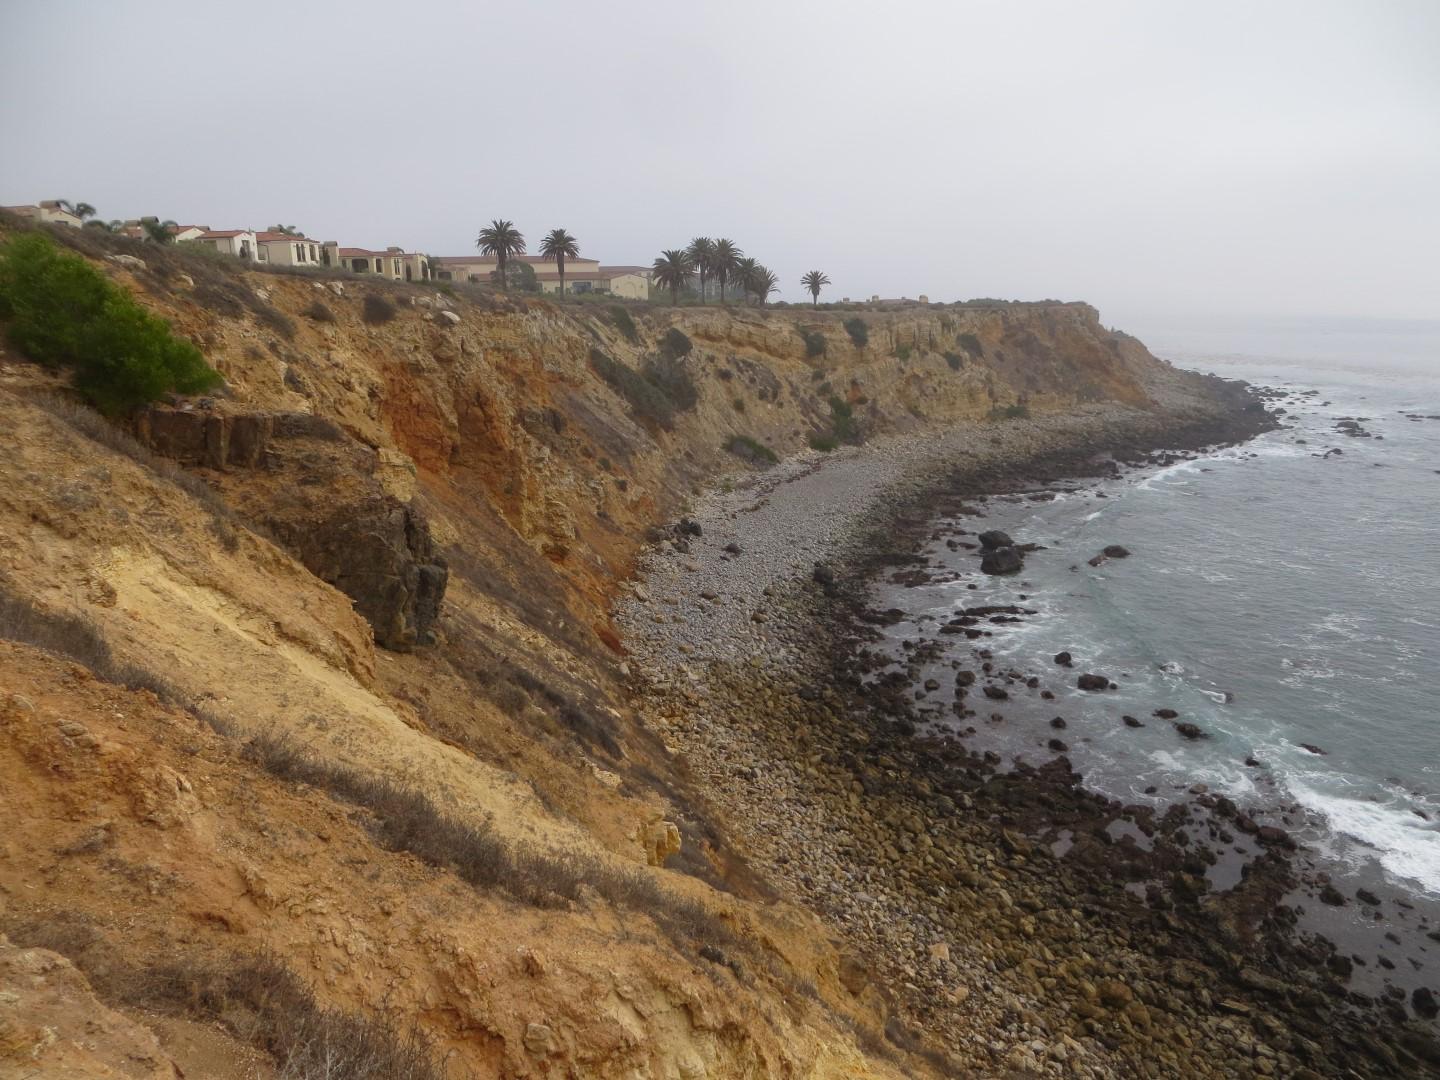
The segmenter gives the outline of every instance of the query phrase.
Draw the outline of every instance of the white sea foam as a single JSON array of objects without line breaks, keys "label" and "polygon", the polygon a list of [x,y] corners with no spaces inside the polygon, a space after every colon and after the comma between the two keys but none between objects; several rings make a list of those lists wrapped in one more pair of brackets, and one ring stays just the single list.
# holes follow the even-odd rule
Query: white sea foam
[{"label": "white sea foam", "polygon": [[1287,778],[1287,786],[1296,799],[1309,809],[1324,817],[1330,830],[1373,849],[1381,866],[1393,875],[1419,884],[1428,893],[1440,896],[1440,830],[1401,806],[1323,793],[1294,778]]}]

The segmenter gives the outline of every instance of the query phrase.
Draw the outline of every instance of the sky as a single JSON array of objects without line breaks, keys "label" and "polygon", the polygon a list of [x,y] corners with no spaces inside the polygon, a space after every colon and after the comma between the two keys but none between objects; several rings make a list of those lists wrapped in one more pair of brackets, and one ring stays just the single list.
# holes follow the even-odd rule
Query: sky
[{"label": "sky", "polygon": [[823,298],[897,296],[1088,299],[1111,325],[1213,314],[1440,318],[1440,2],[1433,0],[966,2],[571,3],[159,0],[0,0],[0,205],[63,197],[93,203],[105,219],[148,215],[223,228],[297,224],[315,239],[449,255],[471,252],[478,229],[492,218],[512,219],[534,247],[549,228],[566,227],[602,263],[644,263],[698,235],[727,236],[780,275],[784,299],[801,299],[800,274],[818,267],[833,281]]}]

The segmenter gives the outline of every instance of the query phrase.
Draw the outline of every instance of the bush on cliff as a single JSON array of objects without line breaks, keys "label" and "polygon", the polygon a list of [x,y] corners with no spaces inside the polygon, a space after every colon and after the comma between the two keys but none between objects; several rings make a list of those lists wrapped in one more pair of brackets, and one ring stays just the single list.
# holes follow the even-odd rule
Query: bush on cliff
[{"label": "bush on cliff", "polygon": [[628,403],[633,415],[643,423],[667,431],[673,429],[675,413],[694,407],[699,395],[683,362],[661,358],[648,360],[644,374],[616,361],[598,348],[591,348],[590,361],[597,374]]},{"label": "bush on cliff", "polygon": [[845,320],[843,326],[855,345],[863,348],[868,342],[868,326],[864,320],[858,316]]},{"label": "bush on cliff", "polygon": [[772,449],[747,435],[733,435],[724,445],[725,450],[754,466],[763,468],[778,463],[778,457]]},{"label": "bush on cliff", "polygon": [[796,327],[805,344],[807,359],[813,359],[825,355],[827,344],[825,336],[818,331]]},{"label": "bush on cliff", "polygon": [[633,343],[638,341],[638,332],[635,324],[628,310],[622,304],[614,304],[608,310],[614,325],[625,338]]},{"label": "bush on cliff", "polygon": [[375,294],[368,294],[363,298],[362,307],[362,317],[364,322],[369,325],[383,325],[393,320],[398,312],[394,304],[386,298]]},{"label": "bush on cliff", "polygon": [[173,335],[167,322],[151,314],[83,258],[60,251],[48,237],[38,233],[23,233],[10,238],[0,249],[0,319],[6,320],[9,340],[33,360],[48,367],[72,369],[74,386],[101,411],[113,415],[156,400],[168,392],[197,393],[214,388],[222,381],[192,342]]},{"label": "bush on cliff", "polygon": [[968,353],[975,357],[983,356],[984,350],[982,344],[976,335],[967,332],[958,335],[957,340],[958,345]]},{"label": "bush on cliff", "polygon": [[690,338],[677,327],[671,327],[664,336],[661,343],[661,354],[670,359],[677,359],[689,354],[692,350],[693,344]]}]

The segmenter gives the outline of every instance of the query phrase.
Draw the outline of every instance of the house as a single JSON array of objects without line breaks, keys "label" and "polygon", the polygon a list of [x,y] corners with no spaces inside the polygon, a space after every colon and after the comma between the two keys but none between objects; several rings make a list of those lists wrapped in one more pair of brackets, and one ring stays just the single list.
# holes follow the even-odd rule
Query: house
[{"label": "house", "polygon": [[381,251],[352,247],[341,247],[334,241],[327,241],[322,245],[321,260],[325,265],[334,266],[359,274],[374,274],[394,280],[430,280],[433,276],[429,258],[421,253],[407,253],[401,248],[393,246]]},{"label": "house", "polygon": [[43,223],[53,223],[79,227],[83,224],[82,220],[77,216],[62,208],[57,200],[45,200],[36,205],[7,206],[2,209],[21,217]]},{"label": "house", "polygon": [[174,242],[186,242],[197,239],[202,235],[211,231],[209,225],[172,225],[167,228]]},{"label": "house", "polygon": [[256,249],[258,262],[281,266],[321,266],[321,245],[305,236],[276,231],[263,231],[256,234]]},{"label": "house", "polygon": [[[565,289],[567,294],[602,292],[633,299],[648,299],[651,271],[650,267],[630,266],[602,266],[597,259],[575,258],[566,260]],[[442,280],[460,280],[488,284],[498,264],[494,256],[477,255],[471,256],[437,257],[437,276]],[[553,259],[536,255],[510,256],[509,261],[523,263],[532,267],[541,290],[548,293],[558,293],[560,286],[560,276]]]},{"label": "house", "polygon": [[207,245],[224,254],[229,254],[246,260],[256,258],[257,242],[257,234],[252,230],[208,230],[188,241],[194,243]]}]

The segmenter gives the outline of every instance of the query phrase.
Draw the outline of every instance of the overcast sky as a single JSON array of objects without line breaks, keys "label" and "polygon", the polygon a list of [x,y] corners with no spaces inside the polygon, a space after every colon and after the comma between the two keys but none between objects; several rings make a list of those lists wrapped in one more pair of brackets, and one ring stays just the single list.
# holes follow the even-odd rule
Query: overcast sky
[{"label": "overcast sky", "polygon": [[827,271],[834,295],[1090,299],[1112,325],[1177,313],[1440,316],[1440,1],[1142,2],[699,3],[267,2],[0,0],[0,204],[61,197],[92,202],[106,219],[149,214],[218,228],[298,223],[313,238],[463,255],[490,217],[512,218],[533,244],[555,225],[579,236],[583,253],[609,263],[640,263],[697,235],[728,236],[778,273],[791,300],[806,269]]}]

